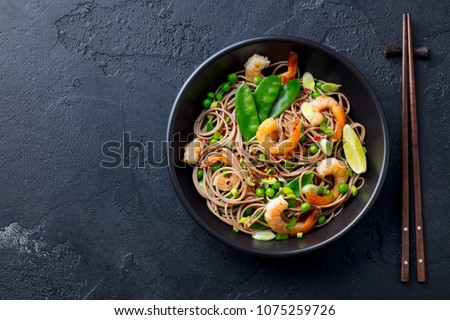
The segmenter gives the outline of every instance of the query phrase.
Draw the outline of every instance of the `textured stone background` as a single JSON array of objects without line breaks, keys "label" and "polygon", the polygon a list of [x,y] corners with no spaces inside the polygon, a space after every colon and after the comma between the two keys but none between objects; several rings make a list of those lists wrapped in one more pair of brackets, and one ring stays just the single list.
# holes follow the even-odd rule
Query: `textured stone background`
[{"label": "textured stone background", "polygon": [[[338,298],[450,298],[449,167],[448,162],[450,129],[448,100],[449,86],[450,3],[446,1],[246,1],[225,1],[221,4],[204,1],[148,1],[100,0],[81,3],[77,0],[50,1],[2,0],[0,4],[0,253],[0,298],[87,299],[252,298]],[[129,169],[100,169],[102,143],[110,139],[120,140],[124,131],[130,131],[133,139],[162,141],[165,137],[168,116],[178,89],[200,63],[218,50],[237,41],[261,35],[292,35],[315,40],[343,54],[367,77],[381,100],[390,130],[391,151],[389,172],[383,191],[376,204],[359,225],[338,241],[314,253],[287,260],[271,260],[245,255],[221,244],[206,233],[190,218],[174,195],[166,169],[136,168],[136,156],[129,155],[133,166]],[[427,44],[432,52],[431,61],[416,61],[422,166],[422,183],[428,283],[399,283],[401,187],[400,160],[400,59],[386,60],[381,49],[384,43],[401,43],[401,13],[412,11],[416,45]],[[155,157],[164,160],[164,153],[157,149]]]}]

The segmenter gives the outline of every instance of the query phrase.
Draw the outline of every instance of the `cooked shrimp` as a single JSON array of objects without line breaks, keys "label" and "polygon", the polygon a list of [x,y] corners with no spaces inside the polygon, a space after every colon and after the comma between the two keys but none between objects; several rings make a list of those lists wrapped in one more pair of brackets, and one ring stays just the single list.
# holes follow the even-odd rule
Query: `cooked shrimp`
[{"label": "cooked shrimp", "polygon": [[325,109],[331,109],[332,112],[337,121],[337,122],[333,138],[333,142],[339,141],[341,139],[343,128],[345,124],[346,120],[346,115],[344,107],[334,99],[328,96],[319,96],[314,100],[310,102],[310,104],[313,110],[314,114],[313,118],[309,121],[311,125],[316,126],[320,125],[323,120],[323,116],[321,112]]},{"label": "cooked shrimp", "polygon": [[225,149],[222,150],[222,155],[217,155],[209,156],[204,160],[202,162],[200,166],[202,168],[204,168],[210,166],[219,161],[223,163],[228,166],[230,166],[232,165],[230,157]]},{"label": "cooked shrimp", "polygon": [[270,153],[274,155],[290,153],[298,144],[300,138],[301,128],[301,123],[298,118],[295,119],[290,137],[276,145],[275,141],[278,137],[278,126],[276,122],[273,118],[268,118],[259,125],[256,135],[256,139],[263,144],[266,148],[270,148]]},{"label": "cooked shrimp", "polygon": [[297,72],[298,57],[296,53],[291,51],[289,54],[288,61],[288,70],[282,74],[282,83],[285,83],[289,81],[294,79]]},{"label": "cooked shrimp", "polygon": [[316,209],[308,216],[306,220],[296,223],[290,230],[286,229],[288,223],[283,219],[282,215],[283,211],[288,208],[288,204],[281,194],[280,196],[274,199],[270,200],[266,206],[266,211],[264,216],[270,228],[274,231],[280,234],[286,234],[295,235],[300,232],[305,233],[311,230],[314,226],[321,212],[320,210]]},{"label": "cooked shrimp", "polygon": [[229,190],[233,188],[237,188],[239,185],[240,181],[241,181],[237,175],[233,173],[228,173],[230,174],[222,174],[216,177],[213,182],[213,185],[216,185],[219,190],[225,191]]},{"label": "cooked shrimp", "polygon": [[200,139],[196,138],[185,146],[185,151],[183,161],[190,164],[195,165],[197,164],[199,160],[204,147],[204,144]]},{"label": "cooked shrimp", "polygon": [[311,193],[305,193],[306,199],[310,204],[315,205],[326,205],[332,203],[339,195],[338,186],[342,183],[346,183],[348,179],[347,167],[340,161],[335,158],[328,158],[319,162],[316,171],[323,177],[330,175],[334,177],[334,186],[332,190],[330,190],[333,196],[332,198],[328,195],[319,195]]},{"label": "cooked shrimp", "polygon": [[250,57],[244,66],[245,68],[245,75],[251,82],[255,76],[263,76],[261,71],[265,68],[267,68],[270,64],[270,62],[267,57],[262,56],[258,54],[254,54],[254,55]]}]

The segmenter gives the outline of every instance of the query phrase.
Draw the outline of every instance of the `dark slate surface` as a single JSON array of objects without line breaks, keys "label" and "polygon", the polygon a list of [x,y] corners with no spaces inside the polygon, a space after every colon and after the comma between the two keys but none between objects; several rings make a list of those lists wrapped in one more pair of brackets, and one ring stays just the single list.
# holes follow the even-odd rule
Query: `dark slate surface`
[{"label": "dark slate surface", "polygon": [[[128,299],[213,298],[236,299],[284,298],[294,299],[317,298],[450,298],[449,197],[448,135],[450,131],[449,84],[450,4],[446,1],[287,1],[225,1],[221,5],[204,1],[147,1],[99,0],[94,2],[9,0],[0,2],[0,157],[1,161],[0,192],[0,298],[81,299]],[[109,140],[120,140],[123,132],[130,132],[133,140],[164,140],[170,109],[179,88],[201,62],[217,51],[237,41],[261,35],[293,35],[315,40],[341,53],[357,66],[372,84],[382,103],[390,130],[391,151],[389,172],[383,191],[376,204],[359,225],[338,241],[314,253],[287,260],[271,260],[245,255],[218,242],[201,229],[188,215],[176,198],[165,168],[137,168],[135,155],[131,155],[132,168],[107,170],[100,167],[102,144]],[[401,43],[401,13],[412,11],[416,44],[427,44],[432,52],[431,61],[416,61],[419,114],[424,218],[428,283],[399,283],[401,187],[400,158],[400,59],[385,60],[382,51],[383,43]],[[157,147],[156,160],[165,160],[165,155]]]}]

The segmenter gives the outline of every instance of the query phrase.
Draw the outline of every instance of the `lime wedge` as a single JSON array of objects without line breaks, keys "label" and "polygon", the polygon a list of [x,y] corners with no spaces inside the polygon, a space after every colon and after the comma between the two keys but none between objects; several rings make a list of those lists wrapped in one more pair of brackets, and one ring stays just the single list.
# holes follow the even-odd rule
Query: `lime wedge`
[{"label": "lime wedge", "polygon": [[361,143],[359,138],[354,130],[350,125],[346,124],[343,130],[343,147],[347,161],[353,171],[358,174],[366,172],[367,168],[367,163],[365,154]]},{"label": "lime wedge", "polygon": [[324,83],[322,86],[322,90],[327,93],[332,92],[334,92],[339,91],[340,87],[341,86],[333,83]]},{"label": "lime wedge", "polygon": [[256,233],[251,236],[256,240],[263,241],[269,241],[275,238],[275,234],[270,230],[263,230],[261,231],[254,232]]},{"label": "lime wedge", "polygon": [[319,142],[319,144],[323,152],[328,156],[330,156],[332,153],[332,146],[330,142],[326,139],[321,139]]},{"label": "lime wedge", "polygon": [[315,85],[314,78],[312,74],[308,72],[305,72],[302,77],[302,79],[303,87],[308,89],[312,91],[314,91]]}]

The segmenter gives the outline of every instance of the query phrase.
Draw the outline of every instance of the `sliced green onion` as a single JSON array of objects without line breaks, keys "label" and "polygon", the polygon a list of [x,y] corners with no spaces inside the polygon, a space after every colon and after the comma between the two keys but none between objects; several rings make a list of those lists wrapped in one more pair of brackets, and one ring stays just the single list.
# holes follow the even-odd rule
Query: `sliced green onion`
[{"label": "sliced green onion", "polygon": [[233,196],[235,198],[239,197],[238,196],[238,190],[236,188],[232,188],[230,191],[230,192]]},{"label": "sliced green onion", "polygon": [[263,178],[261,181],[262,183],[272,185],[277,182],[277,179],[273,178],[275,177],[270,177],[268,178]]},{"label": "sliced green onion", "polygon": [[308,184],[304,186],[303,186],[301,190],[303,194],[304,193],[309,193],[318,194],[319,192],[320,187],[313,184]]},{"label": "sliced green onion", "polygon": [[246,177],[246,181],[249,186],[255,186],[255,184],[251,178],[251,177],[247,175]]},{"label": "sliced green onion", "polygon": [[287,187],[283,187],[281,190],[282,193],[285,194],[294,193],[292,189],[291,188],[286,186]]},{"label": "sliced green onion", "polygon": [[289,235],[287,234],[276,234],[275,237],[276,240],[285,240],[289,238]]},{"label": "sliced green onion", "polygon": [[260,160],[264,160],[263,161],[267,159],[267,157],[264,153],[260,153],[259,156]]},{"label": "sliced green onion", "polygon": [[294,167],[294,165],[290,163],[286,162],[284,162],[283,165],[286,169],[290,169]]},{"label": "sliced green onion", "polygon": [[219,107],[218,106],[219,103],[217,101],[213,101],[215,102],[212,102],[210,107],[213,108]]},{"label": "sliced green onion", "polygon": [[363,148],[364,153],[367,153],[367,149],[364,145]]},{"label": "sliced green onion", "polygon": [[248,217],[242,217],[239,221],[240,224],[245,224],[245,222],[250,218]]},{"label": "sliced green onion", "polygon": [[332,153],[332,144],[326,139],[321,139],[319,142],[319,144],[323,152],[328,156],[330,156]]},{"label": "sliced green onion", "polygon": [[277,173],[275,172],[277,171],[273,168],[270,168],[265,170],[266,174],[270,174],[269,175]]},{"label": "sliced green onion", "polygon": [[237,233],[240,231],[237,227],[233,226],[233,231]]},{"label": "sliced green onion", "polygon": [[348,168],[347,171],[348,176],[351,177],[353,176],[353,172],[352,169]]},{"label": "sliced green onion", "polygon": [[274,239],[275,238],[275,234],[270,230],[262,230],[254,233],[252,236],[255,240],[264,241],[269,241]]},{"label": "sliced green onion", "polygon": [[214,138],[218,140],[221,140],[223,137],[223,135],[218,132],[214,132]]},{"label": "sliced green onion", "polygon": [[359,190],[353,185],[351,187],[351,192],[354,197],[358,196],[357,195]]},{"label": "sliced green onion", "polygon": [[294,217],[290,219],[288,224],[286,225],[286,229],[289,231],[291,231],[295,224],[296,224],[297,220],[298,219]]},{"label": "sliced green onion", "polygon": [[302,77],[302,81],[303,87],[308,89],[312,91],[314,91],[315,83],[314,78],[312,74],[308,72],[305,72]]},{"label": "sliced green onion", "polygon": [[326,93],[339,91],[340,87],[340,85],[332,83],[324,83],[321,89]]},{"label": "sliced green onion", "polygon": [[297,238],[301,239],[302,237],[303,239],[303,232],[299,232],[298,234],[297,232]]}]

